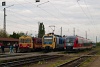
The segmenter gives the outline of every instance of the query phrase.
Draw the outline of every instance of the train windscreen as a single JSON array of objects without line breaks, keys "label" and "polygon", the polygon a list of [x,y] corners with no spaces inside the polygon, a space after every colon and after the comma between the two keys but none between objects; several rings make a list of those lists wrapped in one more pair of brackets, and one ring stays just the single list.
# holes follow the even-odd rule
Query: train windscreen
[{"label": "train windscreen", "polygon": [[69,43],[74,43],[75,38],[66,38],[66,42]]},{"label": "train windscreen", "polygon": [[25,39],[25,43],[31,43],[31,39]]},{"label": "train windscreen", "polygon": [[52,44],[53,40],[53,36],[44,36],[44,44]]},{"label": "train windscreen", "polygon": [[31,39],[19,39],[19,42],[22,43],[31,43]]},{"label": "train windscreen", "polygon": [[24,39],[19,39],[19,43],[24,43]]}]

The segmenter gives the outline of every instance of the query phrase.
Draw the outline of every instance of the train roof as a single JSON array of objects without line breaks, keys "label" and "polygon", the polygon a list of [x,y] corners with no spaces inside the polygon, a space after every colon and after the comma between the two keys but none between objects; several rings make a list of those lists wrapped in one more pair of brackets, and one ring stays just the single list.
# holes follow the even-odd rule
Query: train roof
[{"label": "train roof", "polygon": [[[79,36],[75,35],[77,36],[68,36],[65,38],[77,38],[75,37],[86,39],[86,38]],[[88,40],[88,39],[87,38],[87,40]]]},{"label": "train roof", "polygon": [[77,38],[75,37],[81,38],[85,40],[87,40],[93,42],[89,39],[87,39],[83,37],[79,36],[68,36],[64,38]]},{"label": "train roof", "polygon": [[34,37],[28,36],[21,36],[20,38],[19,36],[19,40],[21,38],[22,39],[27,38],[38,39],[43,39],[41,38]]},{"label": "train roof", "polygon": [[63,36],[59,35],[53,33],[49,33],[45,35],[53,35],[57,37],[61,37]]},{"label": "train roof", "polygon": [[0,38],[0,41],[18,41],[20,39],[10,38]]},{"label": "train roof", "polygon": [[78,36],[66,36],[66,38],[76,38]]}]

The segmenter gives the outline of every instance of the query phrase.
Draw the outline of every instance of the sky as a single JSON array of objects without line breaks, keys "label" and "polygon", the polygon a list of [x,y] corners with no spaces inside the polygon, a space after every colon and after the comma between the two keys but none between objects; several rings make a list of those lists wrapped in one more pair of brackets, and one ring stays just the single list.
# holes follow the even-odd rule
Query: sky
[{"label": "sky", "polygon": [[[44,23],[46,33],[50,33],[51,32],[55,29],[54,33],[60,35],[61,33],[61,26],[62,28],[62,35],[67,35],[65,36],[74,35],[74,28],[75,30],[75,35],[77,35],[86,38],[86,31],[87,33],[87,38],[95,42],[96,41],[96,37],[97,35],[97,40],[99,43],[100,39],[100,1],[98,0],[40,0],[40,2],[35,2],[35,0],[0,0],[1,3],[0,8],[0,29],[3,29],[4,19],[4,13],[3,9],[6,8],[6,29],[7,33],[12,34],[14,32],[22,32],[26,33],[27,32],[28,34],[32,34],[32,36],[35,36],[38,32],[38,24],[39,22],[43,22],[43,25]],[[6,6],[2,6],[2,2],[6,1]]]}]

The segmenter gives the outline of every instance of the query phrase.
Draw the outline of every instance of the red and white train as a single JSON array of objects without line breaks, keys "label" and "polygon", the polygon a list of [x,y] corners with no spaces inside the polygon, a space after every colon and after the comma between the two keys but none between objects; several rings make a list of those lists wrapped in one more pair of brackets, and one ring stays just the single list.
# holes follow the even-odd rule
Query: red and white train
[{"label": "red and white train", "polygon": [[93,47],[92,41],[91,41],[88,39],[78,36],[68,36],[66,37],[65,38],[64,49],[68,50],[66,51],[71,51],[85,49],[89,49]]}]

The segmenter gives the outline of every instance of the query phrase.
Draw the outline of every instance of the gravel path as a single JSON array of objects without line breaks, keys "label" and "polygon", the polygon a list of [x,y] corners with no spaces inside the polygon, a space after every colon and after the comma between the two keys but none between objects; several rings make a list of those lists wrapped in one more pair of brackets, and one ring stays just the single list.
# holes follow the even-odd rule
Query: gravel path
[{"label": "gravel path", "polygon": [[100,67],[100,56],[99,56],[95,58],[95,60],[90,63],[87,67]]}]

